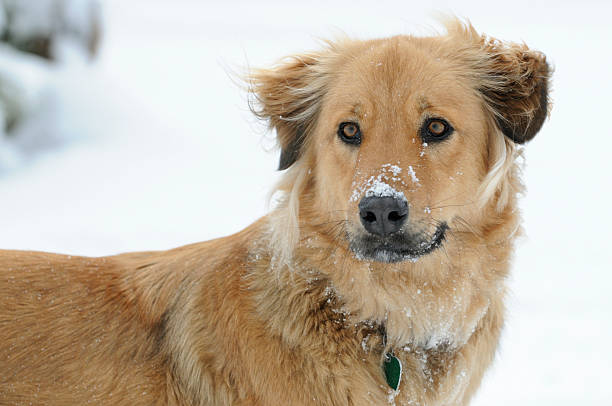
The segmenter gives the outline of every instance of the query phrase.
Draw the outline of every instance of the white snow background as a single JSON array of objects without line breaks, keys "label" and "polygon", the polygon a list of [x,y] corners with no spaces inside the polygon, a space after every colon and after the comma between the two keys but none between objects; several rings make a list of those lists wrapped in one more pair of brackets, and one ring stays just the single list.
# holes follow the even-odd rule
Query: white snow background
[{"label": "white snow background", "polygon": [[521,41],[546,53],[555,69],[552,96],[555,108],[540,134],[526,147],[526,195],[522,201],[526,235],[519,243],[510,283],[512,291],[508,301],[508,319],[497,360],[487,375],[473,405],[612,405],[612,336],[611,251],[609,234],[612,226],[610,98],[612,94],[611,2],[461,1],[321,1],[299,2],[277,1],[212,2],[179,0],[116,0],[103,2],[104,32],[100,57],[92,64],[65,64],[55,68],[23,72],[27,80],[48,82],[34,97],[33,114],[14,139],[0,142],[0,248],[28,249],[97,256],[137,250],[164,249],[234,233],[266,213],[265,198],[276,177],[277,151],[269,151],[273,143],[247,109],[246,94],[233,83],[227,72],[247,66],[268,66],[282,56],[318,48],[318,38],[330,38],[342,32],[361,39],[405,33],[426,34],[439,26],[434,17],[437,10],[469,18],[478,30],[504,40]]}]

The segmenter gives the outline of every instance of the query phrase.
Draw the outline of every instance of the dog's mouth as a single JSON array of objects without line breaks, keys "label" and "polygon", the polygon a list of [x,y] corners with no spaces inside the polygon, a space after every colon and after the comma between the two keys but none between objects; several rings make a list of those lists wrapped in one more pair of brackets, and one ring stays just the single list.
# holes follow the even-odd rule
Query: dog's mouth
[{"label": "dog's mouth", "polygon": [[418,232],[420,233],[399,232],[383,238],[372,234],[367,234],[354,238],[350,239],[349,247],[359,260],[369,260],[387,263],[393,263],[405,261],[415,261],[424,256],[434,251],[442,245],[445,238],[446,232],[449,228],[446,222],[443,222],[438,225],[433,233]]}]

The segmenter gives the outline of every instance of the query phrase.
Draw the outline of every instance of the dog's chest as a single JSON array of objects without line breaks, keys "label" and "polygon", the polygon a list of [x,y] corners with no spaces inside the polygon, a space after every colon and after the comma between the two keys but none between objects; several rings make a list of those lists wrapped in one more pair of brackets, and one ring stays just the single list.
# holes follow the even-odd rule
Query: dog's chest
[{"label": "dog's chest", "polygon": [[[359,357],[342,361],[342,367],[335,370],[333,380],[335,388],[331,390],[332,396],[329,404],[358,406],[387,404],[394,405],[409,405],[432,406],[439,404],[438,390],[442,388],[439,380],[445,379],[456,365],[455,359],[457,352],[441,346],[428,350],[416,347],[384,348],[382,336],[365,334],[359,343]],[[454,385],[454,390],[462,392],[467,381],[457,380]],[[441,393],[446,398],[449,392],[445,387]]]},{"label": "dog's chest", "polygon": [[458,348],[465,344],[486,312],[489,304],[486,299],[478,298],[470,298],[454,296],[434,296],[421,298],[417,296],[416,300],[410,300],[406,305],[399,308],[389,310],[387,316],[389,333],[394,340],[395,345],[410,346],[427,350],[436,350],[442,347]]},{"label": "dog's chest", "polygon": [[458,284],[442,292],[427,286],[411,287],[391,294],[363,296],[359,297],[353,296],[347,306],[353,319],[372,320],[374,324],[384,325],[387,333],[389,345],[399,348],[408,347],[434,351],[440,347],[458,348],[465,344],[475,330],[479,322],[486,313],[489,306],[489,299],[468,283]]}]

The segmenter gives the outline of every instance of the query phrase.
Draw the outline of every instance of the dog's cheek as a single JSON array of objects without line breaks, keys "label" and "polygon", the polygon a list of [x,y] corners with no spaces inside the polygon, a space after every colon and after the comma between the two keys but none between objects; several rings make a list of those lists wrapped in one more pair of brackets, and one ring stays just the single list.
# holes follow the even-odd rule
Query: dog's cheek
[{"label": "dog's cheek", "polygon": [[423,213],[417,213],[442,221],[450,221],[457,216],[469,216],[474,206],[474,200],[478,193],[480,182],[486,173],[484,157],[482,150],[486,150],[486,144],[475,135],[471,137],[462,137],[464,134],[457,134],[457,138],[454,142],[429,155],[424,163],[425,167],[418,174],[424,187],[416,190],[413,200],[417,198],[423,202],[422,209]]},{"label": "dog's cheek", "polygon": [[354,168],[354,164],[351,166],[349,161],[350,157],[343,156],[332,150],[333,146],[322,146],[316,154],[316,163],[312,169],[315,177],[316,191],[317,195],[314,199],[314,203],[318,205],[318,210],[323,219],[347,219],[347,216],[350,212],[349,204],[350,194],[350,186]]}]

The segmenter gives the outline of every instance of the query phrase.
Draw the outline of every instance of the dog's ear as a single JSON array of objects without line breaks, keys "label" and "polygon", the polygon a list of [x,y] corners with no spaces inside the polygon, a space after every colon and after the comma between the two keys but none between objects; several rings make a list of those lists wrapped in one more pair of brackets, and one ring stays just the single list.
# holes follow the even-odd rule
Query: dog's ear
[{"label": "dog's ear", "polygon": [[548,94],[551,71],[546,61],[545,55],[539,52],[531,50],[525,45],[511,44],[506,45],[494,40],[488,40],[484,49],[488,56],[490,65],[486,74],[490,79],[488,84],[481,89],[487,101],[492,108],[497,122],[502,132],[514,142],[521,144],[532,139],[541,128],[548,114],[549,102]]},{"label": "dog's ear", "polygon": [[524,44],[507,43],[477,33],[471,24],[464,24],[455,19],[446,25],[452,40],[460,36],[469,43],[469,50],[465,49],[468,65],[472,67],[478,89],[483,96],[488,108],[494,115],[497,123],[503,134],[515,142],[521,144],[530,140],[537,134],[547,117],[549,109],[549,83],[551,71],[544,54],[530,49]]},{"label": "dog's ear", "polygon": [[304,148],[307,136],[315,123],[326,86],[325,74],[321,62],[322,54],[309,54],[287,58],[273,68],[254,71],[249,77],[250,90],[255,99],[255,103],[251,103],[251,109],[255,115],[268,121],[270,127],[275,129],[277,134],[277,141],[281,150],[280,160],[278,170],[288,169],[300,156]]}]

